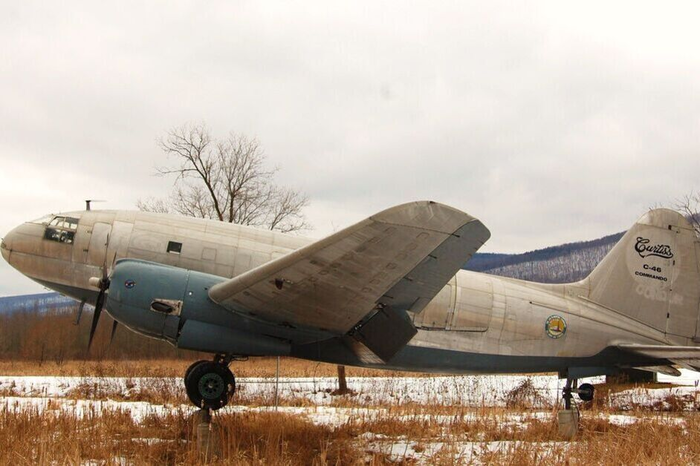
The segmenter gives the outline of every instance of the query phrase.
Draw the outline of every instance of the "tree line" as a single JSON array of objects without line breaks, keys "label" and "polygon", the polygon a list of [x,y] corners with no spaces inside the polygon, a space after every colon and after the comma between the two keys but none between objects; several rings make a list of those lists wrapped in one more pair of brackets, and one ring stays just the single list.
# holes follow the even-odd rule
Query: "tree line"
[{"label": "tree line", "polygon": [[87,348],[92,311],[86,308],[80,321],[76,325],[77,303],[73,310],[59,307],[40,308],[37,304],[30,309],[26,309],[0,314],[0,359],[21,361],[52,362],[59,365],[69,360],[132,359],[180,359],[195,360],[198,356],[194,352],[177,349],[166,342],[146,337],[120,326],[115,335],[114,340],[110,343],[111,319],[103,319],[98,328],[92,348],[88,353]]}]

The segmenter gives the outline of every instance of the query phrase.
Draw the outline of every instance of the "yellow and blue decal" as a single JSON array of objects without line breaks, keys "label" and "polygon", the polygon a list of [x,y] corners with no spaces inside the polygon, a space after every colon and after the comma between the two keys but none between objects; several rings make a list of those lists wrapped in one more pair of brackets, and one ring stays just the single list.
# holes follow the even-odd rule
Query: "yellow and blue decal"
[{"label": "yellow and blue decal", "polygon": [[545,331],[547,335],[551,338],[556,339],[560,338],[565,335],[567,328],[566,322],[562,316],[556,315],[552,315],[547,318],[545,325]]}]

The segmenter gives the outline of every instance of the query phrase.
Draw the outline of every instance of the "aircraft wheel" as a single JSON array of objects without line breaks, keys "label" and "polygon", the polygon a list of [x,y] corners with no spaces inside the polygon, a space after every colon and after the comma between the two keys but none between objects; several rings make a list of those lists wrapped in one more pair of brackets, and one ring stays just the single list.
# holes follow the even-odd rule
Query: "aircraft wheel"
[{"label": "aircraft wheel", "polygon": [[184,376],[185,384],[187,387],[189,376],[194,368],[199,365],[202,364],[210,363],[212,361],[204,360],[200,360],[191,364],[187,369]]},{"label": "aircraft wheel", "polygon": [[578,387],[578,394],[579,398],[583,401],[592,401],[594,397],[595,390],[593,385],[588,383],[584,383]]},{"label": "aircraft wheel", "polygon": [[185,383],[188,396],[192,403],[199,408],[216,410],[225,406],[235,390],[235,377],[225,364],[209,361],[202,361],[193,365],[186,377]]}]

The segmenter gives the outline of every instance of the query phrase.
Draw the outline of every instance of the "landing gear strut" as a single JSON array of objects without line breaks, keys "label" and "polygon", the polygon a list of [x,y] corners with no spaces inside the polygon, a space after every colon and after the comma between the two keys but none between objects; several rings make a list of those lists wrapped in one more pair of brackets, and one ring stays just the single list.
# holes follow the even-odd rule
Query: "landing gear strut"
[{"label": "landing gear strut", "polygon": [[580,386],[577,385],[577,379],[567,379],[566,385],[563,389],[563,396],[565,407],[567,410],[571,409],[571,403],[573,396],[575,392],[582,401],[593,401],[595,389],[593,384],[585,383]]},{"label": "landing gear strut", "polygon": [[574,437],[578,431],[579,415],[578,409],[575,406],[572,408],[573,393],[576,393],[582,401],[591,401],[594,396],[594,389],[593,385],[587,383],[583,384],[579,387],[576,379],[567,379],[566,385],[563,389],[564,409],[559,411],[558,416],[558,430],[560,435],[570,439]]},{"label": "landing gear strut", "polygon": [[572,406],[572,400],[573,396],[572,392],[576,389],[577,384],[577,380],[573,379],[567,379],[565,386],[563,389],[563,396],[565,408],[566,410],[570,410]]},{"label": "landing gear strut", "polygon": [[228,367],[229,359],[222,356],[218,356],[212,361],[202,360],[194,363],[187,369],[184,380],[187,394],[192,403],[199,408],[206,410],[217,410],[225,406],[235,391],[235,377]]}]

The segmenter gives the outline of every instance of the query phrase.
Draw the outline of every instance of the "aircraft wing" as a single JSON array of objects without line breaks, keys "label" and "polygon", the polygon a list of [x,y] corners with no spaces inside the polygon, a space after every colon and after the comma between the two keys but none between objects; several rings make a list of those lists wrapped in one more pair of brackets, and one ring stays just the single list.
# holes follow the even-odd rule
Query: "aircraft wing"
[{"label": "aircraft wing", "polygon": [[678,365],[694,370],[700,370],[700,347],[692,346],[647,345],[627,344],[621,344],[617,347],[624,351],[630,352],[650,358],[662,360],[667,360]]},{"label": "aircraft wing", "polygon": [[381,212],[334,234],[215,286],[208,293],[213,301],[235,312],[242,312],[280,325],[310,327],[341,335],[350,334],[383,360],[391,357],[415,335],[416,331],[406,313],[421,311],[491,235],[488,229],[478,220],[456,209],[429,200],[400,205]]}]

